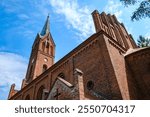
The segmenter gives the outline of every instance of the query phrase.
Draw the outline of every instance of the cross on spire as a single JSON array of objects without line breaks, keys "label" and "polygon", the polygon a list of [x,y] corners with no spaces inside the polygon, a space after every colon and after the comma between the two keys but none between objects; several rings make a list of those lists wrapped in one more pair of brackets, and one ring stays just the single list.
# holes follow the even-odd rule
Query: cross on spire
[{"label": "cross on spire", "polygon": [[50,32],[50,28],[49,23],[50,25],[49,20],[49,14],[48,14],[45,24],[40,34],[42,36],[43,36],[48,33]]}]

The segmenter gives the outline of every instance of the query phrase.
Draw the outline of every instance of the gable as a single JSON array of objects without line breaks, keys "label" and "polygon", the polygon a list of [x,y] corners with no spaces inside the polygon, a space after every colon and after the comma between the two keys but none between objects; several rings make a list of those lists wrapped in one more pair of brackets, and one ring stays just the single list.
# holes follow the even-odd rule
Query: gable
[{"label": "gable", "polygon": [[74,99],[76,96],[76,92],[75,94],[76,90],[76,87],[74,86],[70,83],[63,79],[59,77],[57,77],[56,81],[55,81],[53,86],[51,90],[47,99],[48,100],[55,100],[60,99],[58,100],[64,99],[62,100]]}]

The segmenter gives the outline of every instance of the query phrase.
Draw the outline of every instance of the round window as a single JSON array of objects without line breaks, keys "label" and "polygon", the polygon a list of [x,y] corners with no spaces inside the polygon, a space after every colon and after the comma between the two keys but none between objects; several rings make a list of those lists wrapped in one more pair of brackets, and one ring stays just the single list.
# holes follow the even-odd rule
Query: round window
[{"label": "round window", "polygon": [[87,88],[88,90],[92,90],[94,86],[94,85],[93,81],[88,81],[87,84]]},{"label": "round window", "polygon": [[49,60],[46,58],[43,60],[46,62]]}]

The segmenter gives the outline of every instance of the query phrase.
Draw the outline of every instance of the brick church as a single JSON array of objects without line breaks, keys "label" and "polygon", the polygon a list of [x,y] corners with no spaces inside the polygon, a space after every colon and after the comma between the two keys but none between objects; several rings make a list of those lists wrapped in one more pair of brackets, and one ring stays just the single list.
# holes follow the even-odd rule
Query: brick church
[{"label": "brick church", "polygon": [[55,43],[50,32],[49,15],[47,18],[44,26],[41,32],[37,34],[36,38],[33,44],[29,62],[28,67],[25,78],[22,82],[21,90],[15,90],[15,84],[12,84],[10,90],[8,98],[10,100],[92,100],[129,100],[150,99],[150,47],[144,48],[138,48],[131,35],[127,31],[123,24],[118,22],[117,18],[113,15],[103,13],[99,14],[99,13],[96,9],[92,14],[95,26],[96,32],[57,62],[54,64],[55,50]]}]

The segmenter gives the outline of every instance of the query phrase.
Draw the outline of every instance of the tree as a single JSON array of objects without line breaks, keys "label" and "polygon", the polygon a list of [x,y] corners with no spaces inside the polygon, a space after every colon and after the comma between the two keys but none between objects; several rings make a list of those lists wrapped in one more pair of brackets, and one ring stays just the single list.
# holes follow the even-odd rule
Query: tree
[{"label": "tree", "polygon": [[[131,15],[131,20],[134,21],[135,20],[139,20],[143,18],[147,18],[146,17],[150,18],[150,0],[142,0],[140,3],[139,7],[134,11],[132,17]],[[129,5],[133,5],[139,2],[139,0],[120,0],[127,8]]]},{"label": "tree", "polygon": [[146,47],[150,46],[150,39],[148,38],[146,38],[140,35],[138,41],[137,39],[138,44],[137,42],[138,46],[139,47]]}]

